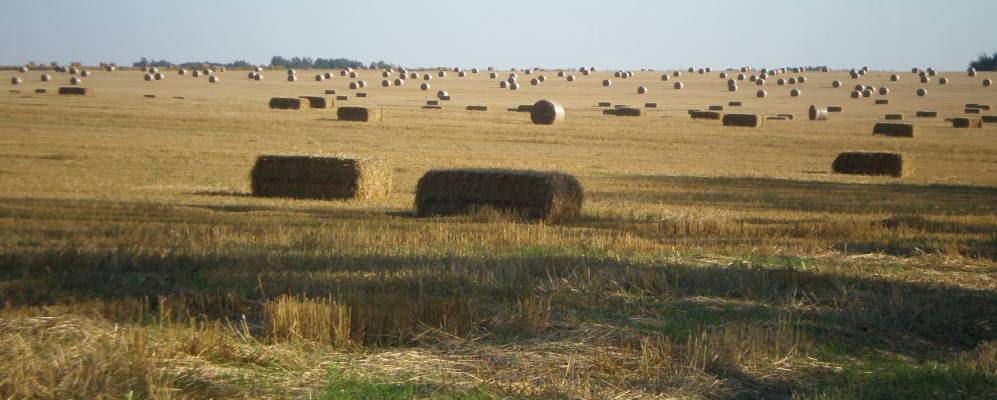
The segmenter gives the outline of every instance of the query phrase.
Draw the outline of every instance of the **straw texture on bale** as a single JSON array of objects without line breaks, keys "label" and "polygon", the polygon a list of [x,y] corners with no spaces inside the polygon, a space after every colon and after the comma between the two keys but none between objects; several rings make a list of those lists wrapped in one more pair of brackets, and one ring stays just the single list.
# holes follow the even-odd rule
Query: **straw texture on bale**
[{"label": "straw texture on bale", "polygon": [[626,117],[644,117],[645,113],[643,109],[630,107],[618,107],[611,109],[603,110],[603,114],[606,115]]},{"label": "straw texture on bale", "polygon": [[283,98],[275,97],[270,99],[269,104],[270,109],[280,109],[284,110],[291,109],[297,110],[310,108],[310,101],[300,98]]},{"label": "straw texture on bale", "polygon": [[982,128],[983,124],[982,119],[978,118],[959,117],[952,119],[952,128]]},{"label": "straw texture on bale", "polygon": [[901,123],[888,123],[883,122],[874,124],[873,134],[878,135],[894,137],[913,137],[919,135],[919,129],[916,125]]},{"label": "straw texture on bale", "polygon": [[379,108],[373,108],[352,106],[350,107],[339,107],[337,110],[337,116],[339,120],[346,121],[369,122],[377,122],[382,120],[383,116],[382,110]]},{"label": "straw texture on bale", "polygon": [[530,112],[531,120],[534,124],[547,125],[551,125],[564,121],[565,113],[563,106],[556,102],[549,100],[541,100],[534,103]]},{"label": "straw texture on bale", "polygon": [[760,115],[756,114],[726,114],[723,118],[723,126],[744,127],[749,127],[756,128],[764,126],[765,119]]},{"label": "straw texture on bale", "polygon": [[281,155],[263,155],[258,158],[251,174],[252,192],[254,196],[315,199],[370,199],[386,197],[390,192],[392,181],[392,171],[388,162],[380,157],[355,158],[335,156]]},{"label": "straw texture on bale", "polygon": [[836,157],[832,164],[832,172],[840,174],[865,175],[903,177],[911,174],[910,161],[900,153],[882,152],[843,152]]},{"label": "straw texture on bale", "polygon": [[77,87],[61,87],[57,90],[59,95],[71,95],[88,96],[92,96],[94,93],[93,89],[89,88]]},{"label": "straw texture on bale", "polygon": [[467,214],[483,208],[491,208],[517,217],[550,222],[568,221],[576,218],[580,215],[584,196],[582,187],[572,175],[556,172],[544,172],[521,170],[478,169],[453,169],[449,170],[430,170],[417,183],[415,205],[419,216]]}]

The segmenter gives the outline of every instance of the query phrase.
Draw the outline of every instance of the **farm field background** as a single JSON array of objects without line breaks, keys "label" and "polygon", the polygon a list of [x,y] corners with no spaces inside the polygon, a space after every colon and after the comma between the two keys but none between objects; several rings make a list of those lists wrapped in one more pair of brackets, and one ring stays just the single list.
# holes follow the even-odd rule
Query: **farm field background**
[{"label": "farm field background", "polygon": [[[717,71],[661,80],[664,71],[638,73],[626,80],[601,70],[568,83],[551,70],[520,75],[521,90],[500,89],[487,72],[431,79],[429,92],[410,79],[401,87],[380,88],[381,71],[358,70],[369,98],[355,98],[345,76],[316,83],[316,71],[298,70],[299,82],[286,82],[284,70],[266,70],[264,81],[249,81],[244,70],[220,71],[218,84],[164,70],[164,81],[143,82],[142,72],[93,69],[81,86],[95,89],[94,97],[53,95],[70,76],[49,71],[0,71],[3,83],[18,75],[25,80],[0,96],[0,397],[213,398],[799,398],[993,398],[997,390],[997,126],[956,130],[943,118],[964,116],[965,103],[997,104],[996,90],[979,83],[996,73],[940,72],[951,82],[920,84],[913,73],[873,72],[855,81],[844,71],[783,74],[767,80],[768,99],[755,98],[755,84],[744,80],[733,94]],[[463,217],[415,218],[414,185],[426,170],[453,167],[519,168],[563,171],[577,176],[586,193],[582,219],[560,224],[529,223],[486,212]],[[317,201],[253,198],[248,176],[257,155],[276,153],[345,154],[386,157],[393,165],[394,183],[389,198],[365,201]],[[913,175],[902,178],[832,175],[831,160],[845,150],[899,151],[913,159]],[[267,109],[269,98],[321,95],[326,88],[351,97],[342,104],[384,107],[384,121],[371,123],[338,122],[334,109],[283,111]],[[691,120],[686,110],[743,101],[725,112],[795,115],[757,129],[722,127],[719,121]],[[563,124],[534,126],[527,114],[505,110],[542,99],[558,100],[568,111]],[[872,136],[872,125],[887,113],[900,113],[922,130],[914,139]],[[643,118],[603,116],[598,101],[637,107],[656,102]],[[890,87],[891,95],[851,100],[848,93],[857,84]],[[807,121],[809,105],[844,107],[825,121]],[[420,109],[441,88],[454,97],[440,110]],[[806,75],[806,84],[776,86],[775,79]],[[919,110],[939,111],[939,118],[914,118]],[[490,106],[487,112],[463,111],[471,104]],[[541,73],[548,81],[533,87],[527,81]]]}]

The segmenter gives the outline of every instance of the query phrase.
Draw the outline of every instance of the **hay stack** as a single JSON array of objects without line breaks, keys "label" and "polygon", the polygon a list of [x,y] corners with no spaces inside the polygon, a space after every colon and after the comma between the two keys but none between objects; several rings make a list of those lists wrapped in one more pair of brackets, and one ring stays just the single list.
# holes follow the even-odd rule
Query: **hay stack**
[{"label": "hay stack", "polygon": [[82,83],[82,79],[78,77],[72,77],[70,80],[70,84],[73,85],[78,85]]},{"label": "hay stack", "polygon": [[165,77],[162,73],[158,72],[156,72],[153,76],[154,79],[158,81],[159,80],[163,80]]},{"label": "hay stack", "polygon": [[339,120],[344,121],[369,122],[377,122],[383,120],[383,111],[379,108],[357,107],[354,106],[350,107],[339,107],[337,110],[337,116]]},{"label": "hay stack", "polygon": [[215,75],[211,75],[208,80],[210,84],[211,83],[217,83],[220,79]]},{"label": "hay stack", "polygon": [[329,80],[333,79],[333,74],[330,72],[325,72],[323,76],[323,77],[325,80]]},{"label": "hay stack", "polygon": [[922,76],[920,79],[920,82],[924,84],[928,83],[930,82],[930,78],[926,76]]},{"label": "hay stack", "polygon": [[147,74],[144,74],[144,80],[147,81],[152,81],[153,79],[153,75],[149,73],[145,73]]},{"label": "hay stack", "polygon": [[978,118],[959,117],[952,119],[952,128],[983,128],[983,123],[982,119]]},{"label": "hay stack", "polygon": [[764,126],[765,118],[757,114],[725,114],[722,121],[724,126],[739,127],[745,127],[758,128]]},{"label": "hay stack", "polygon": [[308,101],[308,108],[319,109],[332,108],[334,103],[333,101],[325,97],[321,96],[301,96],[300,98]]},{"label": "hay stack", "polygon": [[790,92],[791,97],[799,97],[802,95],[802,91],[794,88]]},{"label": "hay stack", "polygon": [[418,181],[415,200],[418,216],[467,214],[483,207],[490,207],[517,217],[550,222],[566,221],[574,219],[580,215],[584,196],[582,187],[572,175],[556,172],[543,172],[523,170],[475,169],[430,170]]},{"label": "hay stack", "polygon": [[181,68],[177,70],[178,74],[178,75],[183,76],[187,74],[187,70],[183,68]]},{"label": "hay stack", "polygon": [[832,172],[840,174],[865,175],[903,177],[911,173],[910,161],[903,158],[905,158],[901,153],[879,152],[843,152],[836,157],[832,164]]},{"label": "hay stack", "polygon": [[277,109],[286,110],[290,109],[297,110],[301,110],[310,108],[310,103],[307,101],[305,101],[301,98],[283,98],[275,97],[270,99],[269,104],[270,109]]},{"label": "hay stack", "polygon": [[94,93],[93,89],[89,88],[77,87],[61,87],[57,90],[59,95],[71,95],[88,96],[92,96]]},{"label": "hay stack", "polygon": [[927,94],[927,90],[923,88],[919,88],[916,92],[917,96],[921,97],[925,97]]},{"label": "hay stack", "polygon": [[643,94],[647,94],[648,90],[649,89],[645,86],[639,86],[637,89],[637,93],[643,95]]},{"label": "hay stack", "polygon": [[530,112],[531,119],[534,124],[547,125],[551,125],[564,121],[565,113],[563,106],[556,102],[548,100],[541,100],[535,103],[534,103]]},{"label": "hay stack", "polygon": [[810,121],[823,121],[827,120],[828,114],[828,110],[825,108],[819,108],[815,105],[811,105],[808,113]]},{"label": "hay stack", "polygon": [[258,158],[251,174],[252,195],[259,197],[271,197],[317,199],[367,199],[382,198],[389,195],[392,182],[392,169],[386,160],[374,157],[364,158],[325,156],[291,155],[263,155]]},{"label": "hay stack", "polygon": [[918,127],[912,124],[900,123],[888,123],[882,122],[874,124],[873,134],[892,137],[904,137],[911,138],[919,135],[920,131]]},{"label": "hay stack", "polygon": [[684,84],[681,82],[675,82],[673,86],[675,90],[680,90],[684,88]]},{"label": "hay stack", "polygon": [[608,79],[604,79],[602,82],[602,86],[604,87],[608,87],[612,85],[612,82]]}]

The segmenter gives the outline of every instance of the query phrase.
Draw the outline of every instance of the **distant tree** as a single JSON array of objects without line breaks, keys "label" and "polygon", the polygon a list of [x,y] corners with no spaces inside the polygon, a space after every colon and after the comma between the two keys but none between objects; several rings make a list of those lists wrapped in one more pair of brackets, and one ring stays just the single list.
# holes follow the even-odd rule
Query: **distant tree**
[{"label": "distant tree", "polygon": [[171,62],[164,60],[147,59],[146,57],[142,57],[139,61],[133,63],[132,66],[135,67],[144,67],[148,66],[157,67],[170,67],[174,65]]},{"label": "distant tree", "polygon": [[[319,58],[313,59],[309,57],[293,57],[289,59],[279,56],[273,56],[270,63],[270,67],[287,68],[304,68],[327,69],[364,68],[368,65],[362,62],[345,58]],[[368,63],[372,67],[382,68],[393,67],[393,65],[382,61]]]},{"label": "distant tree", "polygon": [[985,53],[981,54],[976,61],[970,62],[970,67],[974,68],[979,71],[992,71],[997,70],[997,52],[995,52],[994,55],[990,56]]}]

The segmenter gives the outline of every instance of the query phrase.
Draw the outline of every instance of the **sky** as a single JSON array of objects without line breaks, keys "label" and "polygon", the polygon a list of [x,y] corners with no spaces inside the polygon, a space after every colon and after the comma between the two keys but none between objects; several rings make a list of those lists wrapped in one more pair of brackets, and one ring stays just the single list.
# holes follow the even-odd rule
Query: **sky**
[{"label": "sky", "polygon": [[963,69],[981,53],[997,53],[997,0],[866,0],[670,1],[553,1],[349,0],[303,0],[293,1],[219,0],[168,2],[125,0],[2,0],[0,6],[0,65],[80,61],[89,66],[103,61],[130,64],[144,56],[173,62],[246,60],[254,64],[267,64],[274,55],[356,59],[365,62],[382,60],[407,67],[528,67],[563,68],[587,66],[610,69],[714,67],[719,68],[829,65],[834,68],[868,67],[879,70],[908,70],[915,66],[950,70]]}]

